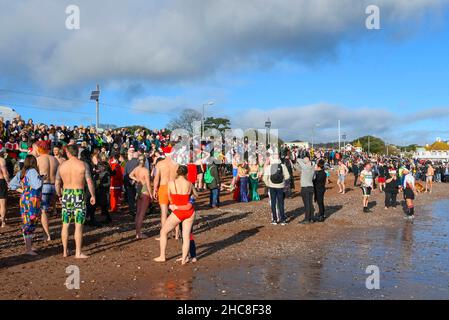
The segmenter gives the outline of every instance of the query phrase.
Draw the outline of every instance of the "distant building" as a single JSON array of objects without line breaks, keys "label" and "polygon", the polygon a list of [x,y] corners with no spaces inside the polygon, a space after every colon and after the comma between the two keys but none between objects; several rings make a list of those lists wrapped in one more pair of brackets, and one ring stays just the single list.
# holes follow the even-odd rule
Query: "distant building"
[{"label": "distant building", "polygon": [[344,146],[344,151],[347,152],[354,152],[361,153],[363,150],[362,146],[359,140],[358,142],[353,145],[351,144],[346,144],[345,148]]},{"label": "distant building", "polygon": [[444,142],[438,137],[434,143],[421,148],[417,148],[413,156],[415,159],[422,160],[449,160],[449,142]]},{"label": "distant building", "polygon": [[285,142],[285,146],[286,145],[291,148],[296,147],[308,149],[309,147],[309,142],[301,141],[295,141],[291,142]]},{"label": "distant building", "polygon": [[15,119],[20,117],[20,115],[13,109],[9,107],[4,106],[0,106],[0,119],[4,121],[2,122],[10,121],[10,122]]}]

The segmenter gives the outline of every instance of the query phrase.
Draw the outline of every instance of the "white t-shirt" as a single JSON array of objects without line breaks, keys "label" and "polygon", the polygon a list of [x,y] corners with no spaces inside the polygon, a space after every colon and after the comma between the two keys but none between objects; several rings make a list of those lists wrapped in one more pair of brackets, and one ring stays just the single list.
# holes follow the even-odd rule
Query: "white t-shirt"
[{"label": "white t-shirt", "polygon": [[411,188],[414,188],[415,184],[415,179],[411,173],[407,174],[404,178],[404,182],[403,187],[406,188],[407,188],[407,184],[411,186]]},{"label": "white t-shirt", "polygon": [[361,173],[361,177],[363,177],[363,186],[368,187],[372,187],[373,185],[373,174],[371,170],[369,171],[364,169]]}]

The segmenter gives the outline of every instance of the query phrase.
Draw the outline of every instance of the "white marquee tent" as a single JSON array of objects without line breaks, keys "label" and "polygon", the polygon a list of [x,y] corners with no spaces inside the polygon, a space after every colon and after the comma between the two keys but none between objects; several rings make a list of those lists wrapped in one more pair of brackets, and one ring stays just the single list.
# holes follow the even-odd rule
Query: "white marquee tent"
[{"label": "white marquee tent", "polygon": [[0,119],[3,119],[4,122],[9,121],[11,121],[16,118],[19,117],[19,114],[13,109],[9,107],[4,106],[0,106]]}]

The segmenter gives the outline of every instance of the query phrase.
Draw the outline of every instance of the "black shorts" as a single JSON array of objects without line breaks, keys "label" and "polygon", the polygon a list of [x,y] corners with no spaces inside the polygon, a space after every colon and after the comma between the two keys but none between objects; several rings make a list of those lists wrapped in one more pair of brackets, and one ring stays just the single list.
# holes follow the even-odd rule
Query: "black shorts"
[{"label": "black shorts", "polygon": [[362,192],[364,197],[365,196],[370,196],[371,194],[372,187],[361,186]]},{"label": "black shorts", "polygon": [[8,187],[5,179],[0,179],[0,199],[7,199],[7,197]]},{"label": "black shorts", "polygon": [[415,195],[412,189],[408,188],[407,187],[404,191],[404,198],[407,199],[413,200],[415,199]]}]

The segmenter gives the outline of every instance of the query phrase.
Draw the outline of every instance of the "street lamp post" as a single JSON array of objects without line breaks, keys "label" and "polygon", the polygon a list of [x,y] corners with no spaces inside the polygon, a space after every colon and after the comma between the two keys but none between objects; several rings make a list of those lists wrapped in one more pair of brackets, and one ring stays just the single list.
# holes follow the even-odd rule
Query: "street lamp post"
[{"label": "street lamp post", "polygon": [[345,152],[346,147],[346,143],[347,137],[346,133],[343,133],[342,135],[343,145],[343,149]]},{"label": "street lamp post", "polygon": [[341,151],[341,120],[338,120],[338,149],[340,153]]},{"label": "street lamp post", "polygon": [[91,92],[91,95],[90,100],[95,100],[96,102],[96,128],[98,131],[99,127],[100,116],[99,109],[99,104],[100,88],[98,84],[97,83],[96,90]]},{"label": "street lamp post", "polygon": [[268,118],[268,119],[265,123],[265,127],[267,130],[267,145],[270,145],[270,135],[271,123],[272,125],[270,118]]},{"label": "street lamp post", "polygon": [[206,106],[210,106],[214,105],[214,102],[212,101],[209,102],[202,105],[202,121],[201,126],[202,124],[201,132],[201,136],[202,140],[204,139],[205,119],[205,108]]}]

